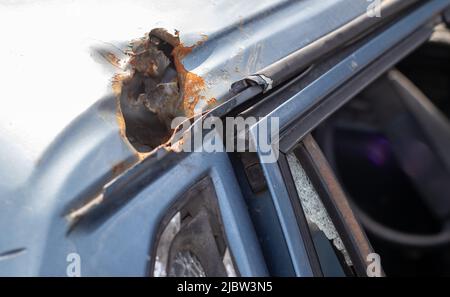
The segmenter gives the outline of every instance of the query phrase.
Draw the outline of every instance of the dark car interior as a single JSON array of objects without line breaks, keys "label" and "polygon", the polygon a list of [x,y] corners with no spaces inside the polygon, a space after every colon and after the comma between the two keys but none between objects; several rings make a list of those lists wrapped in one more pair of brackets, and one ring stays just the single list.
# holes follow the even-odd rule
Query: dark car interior
[{"label": "dark car interior", "polygon": [[386,275],[450,275],[450,150],[450,72],[450,31],[443,26],[437,28],[431,39],[374,82],[319,126],[313,134],[351,202],[354,211],[365,230],[375,251],[380,254]]}]

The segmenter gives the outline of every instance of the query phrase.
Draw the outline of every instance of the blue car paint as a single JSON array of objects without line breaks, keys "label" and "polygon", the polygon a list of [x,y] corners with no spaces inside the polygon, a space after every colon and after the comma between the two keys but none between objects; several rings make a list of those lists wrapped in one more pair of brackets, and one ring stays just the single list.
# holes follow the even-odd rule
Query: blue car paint
[{"label": "blue car paint", "polygon": [[[73,252],[81,254],[82,275],[144,275],[148,272],[149,254],[159,222],[172,202],[201,176],[210,175],[214,181],[227,237],[241,275],[267,275],[267,270],[244,202],[226,153],[194,153],[166,172],[100,226],[91,232],[68,232],[69,223],[64,216],[68,206],[78,197],[97,191],[114,178],[113,167],[118,164],[139,162],[136,152],[121,135],[116,116],[116,97],[109,91],[101,98],[95,96],[88,102],[91,106],[74,119],[65,119],[54,124],[48,142],[37,144],[23,142],[17,135],[20,131],[1,126],[0,189],[0,256],[0,275],[66,275],[67,254]],[[225,96],[231,83],[242,78],[329,33],[365,11],[368,3],[364,0],[352,1],[337,0],[307,1],[250,1],[232,6],[228,2],[208,3],[202,11],[186,5],[185,1],[170,3],[163,9],[154,4],[148,5],[157,12],[151,21],[139,20],[146,28],[133,28],[126,32],[129,36],[125,38],[123,28],[116,27],[120,41],[111,43],[123,48],[129,38],[140,37],[140,33],[165,25],[179,29],[184,43],[194,43],[202,33],[208,35],[208,40],[183,61],[187,69],[205,78],[209,94],[219,99]],[[36,111],[44,121],[52,119],[51,114],[60,112],[52,108],[54,101],[67,100],[63,94],[39,93],[33,98],[21,98],[19,93],[7,99],[26,105],[28,99],[42,100],[42,108]],[[289,241],[289,247],[297,275],[310,275],[300,237]],[[276,204],[284,232],[292,227],[292,216],[282,216],[283,206]],[[105,86],[115,70],[104,65],[101,71]],[[137,1],[128,7],[130,15],[141,8],[142,3]],[[278,199],[274,186],[281,180],[269,180],[272,196]],[[172,17],[181,11],[199,15],[186,18]],[[57,73],[54,83],[65,85],[63,73]],[[34,129],[32,121],[27,129],[36,134],[46,132]],[[430,6],[445,5],[448,1],[431,1]],[[26,118],[16,106],[12,112]],[[67,69],[67,71],[83,72],[87,69]],[[42,75],[43,84],[49,82],[48,76]],[[258,57],[254,63],[247,63],[254,55]],[[96,73],[99,67],[94,62],[91,66]],[[52,68],[50,52],[47,67]],[[114,27],[108,27],[108,32],[115,32]],[[122,25],[107,21],[112,26]],[[295,230],[285,236],[297,234]],[[269,176],[272,169],[265,169]],[[56,97],[49,100],[46,95]],[[88,72],[83,80],[89,79]],[[155,19],[163,20],[163,25]],[[85,97],[93,96],[86,92]]]}]

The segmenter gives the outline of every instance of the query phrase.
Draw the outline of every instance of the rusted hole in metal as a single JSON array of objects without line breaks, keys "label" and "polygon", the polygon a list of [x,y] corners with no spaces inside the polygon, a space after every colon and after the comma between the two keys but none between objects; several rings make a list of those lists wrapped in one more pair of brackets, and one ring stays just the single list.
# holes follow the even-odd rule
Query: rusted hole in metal
[{"label": "rusted hole in metal", "polygon": [[127,53],[129,59],[124,74],[117,74],[113,81],[113,90],[118,94],[119,106],[118,119],[122,129],[121,134],[126,137],[138,152],[148,152],[166,142],[172,134],[171,121],[178,116],[192,117],[195,112],[194,110],[200,100],[208,100],[201,94],[206,85],[201,77],[186,70],[181,62],[184,57],[191,52],[194,46],[186,47],[181,44],[177,34],[170,34],[164,29],[157,28],[153,30],[143,38],[130,42],[130,49]]}]

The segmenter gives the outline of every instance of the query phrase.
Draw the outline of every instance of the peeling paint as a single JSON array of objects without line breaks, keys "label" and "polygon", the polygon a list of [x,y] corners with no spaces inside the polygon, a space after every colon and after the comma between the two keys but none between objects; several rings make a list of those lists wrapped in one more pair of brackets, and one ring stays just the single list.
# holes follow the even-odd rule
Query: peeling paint
[{"label": "peeling paint", "polygon": [[66,219],[67,219],[69,223],[73,225],[78,219],[88,212],[93,208],[103,202],[103,193],[90,200],[90,201],[79,208],[74,210],[67,215],[66,214]]}]

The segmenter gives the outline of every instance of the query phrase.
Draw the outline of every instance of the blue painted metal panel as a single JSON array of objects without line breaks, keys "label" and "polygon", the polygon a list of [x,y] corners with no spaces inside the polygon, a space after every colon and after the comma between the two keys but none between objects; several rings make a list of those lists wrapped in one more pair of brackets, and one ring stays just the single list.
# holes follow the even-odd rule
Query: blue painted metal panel
[{"label": "blue painted metal panel", "polygon": [[[183,60],[186,68],[206,79],[208,96],[221,99],[229,89],[230,84],[266,66],[341,26],[367,10],[367,0],[246,1],[232,4],[228,1],[128,1],[126,7],[118,1],[109,1],[106,6],[99,1],[84,2],[60,1],[54,2],[40,1],[15,4],[0,4],[0,31],[11,47],[1,47],[0,54],[6,61],[0,79],[5,83],[2,87],[2,107],[0,114],[0,255],[9,251],[20,251],[0,257],[0,275],[65,275],[67,253],[75,251],[82,256],[82,274],[87,275],[144,275],[148,259],[148,254],[157,225],[171,203],[198,177],[208,173],[214,181],[230,246],[242,275],[263,275],[267,273],[252,226],[226,154],[193,153],[145,189],[98,228],[88,232],[75,232],[67,235],[66,207],[83,195],[99,190],[115,176],[114,167],[137,162],[138,156],[121,134],[116,115],[116,99],[108,86],[115,69],[104,61],[99,65],[92,48],[97,42],[124,49],[129,39],[140,37],[154,27],[180,29],[182,41],[189,45],[207,35],[209,39]],[[315,100],[336,88],[346,79],[420,25],[422,21],[449,2],[434,0],[390,29],[393,33],[381,35],[367,45],[364,51],[346,59],[334,69],[276,110],[271,116],[281,116],[285,125]],[[285,190],[276,167],[267,164],[264,169],[270,183],[270,188],[298,275],[311,275],[297,228],[293,224],[293,215],[287,203]],[[24,18],[35,21],[31,27],[20,21]],[[100,24],[99,15],[109,15]]]}]

